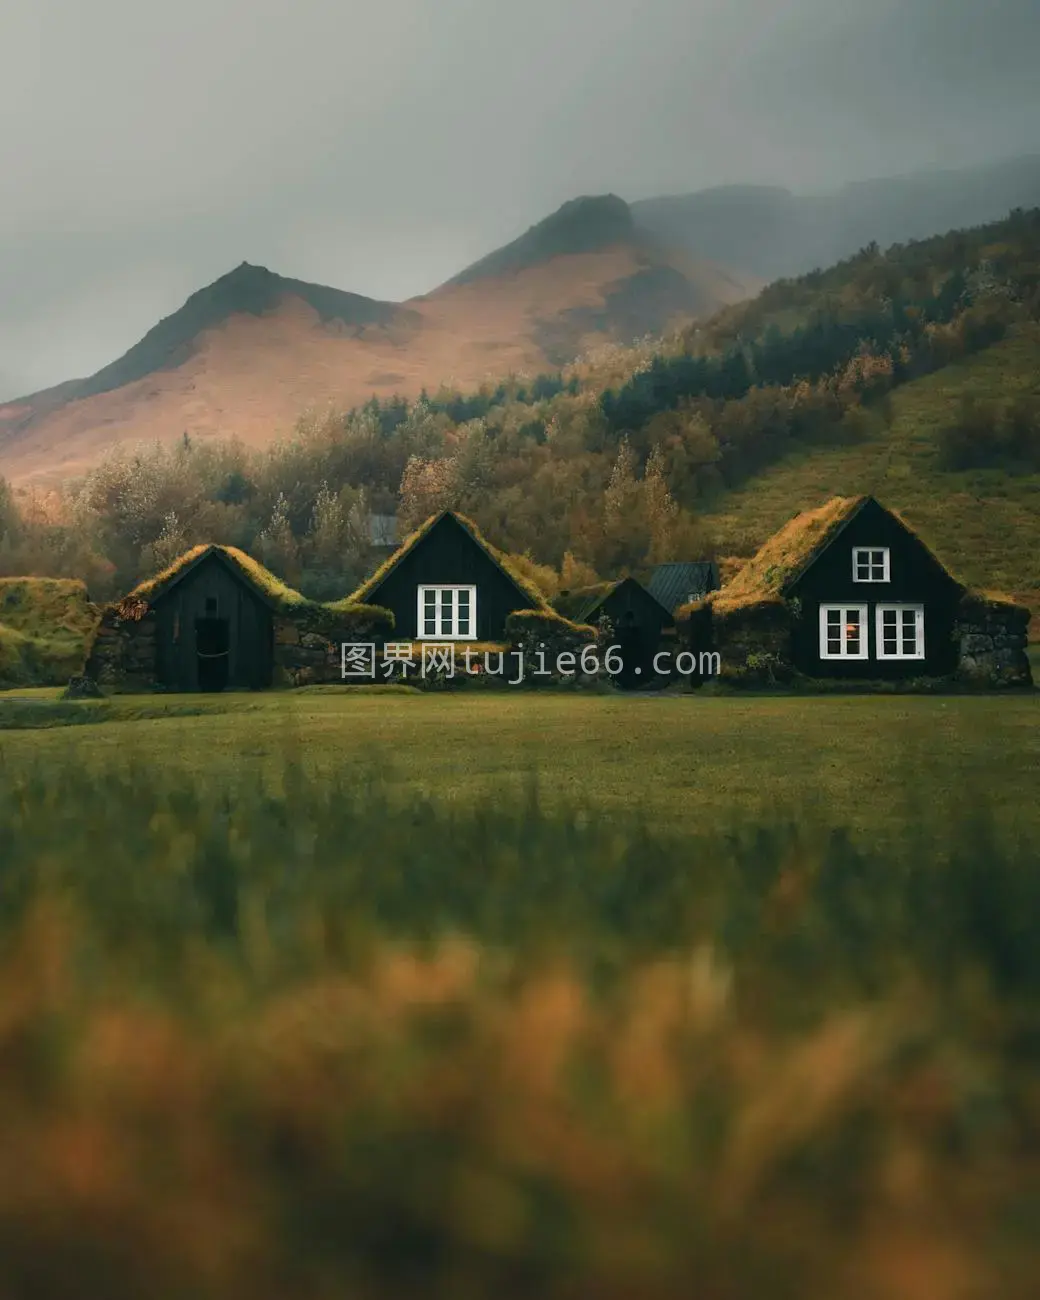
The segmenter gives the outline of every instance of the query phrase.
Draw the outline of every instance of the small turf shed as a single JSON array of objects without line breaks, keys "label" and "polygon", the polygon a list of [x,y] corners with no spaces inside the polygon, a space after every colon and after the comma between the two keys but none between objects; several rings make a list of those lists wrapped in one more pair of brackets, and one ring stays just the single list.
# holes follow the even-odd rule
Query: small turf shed
[{"label": "small turf shed", "polygon": [[693,649],[718,649],[724,667],[739,672],[768,660],[772,669],[793,669],[809,677],[872,680],[959,677],[991,685],[1029,685],[1032,678],[1025,650],[1029,612],[1008,599],[967,588],[948,571],[905,520],[870,496],[835,498],[792,519],[761,547],[725,587],[678,611],[679,621],[688,627]]},{"label": "small turf shed", "polygon": [[103,612],[88,664],[87,673],[103,684],[141,689],[154,688],[183,692],[262,689],[275,685],[337,680],[340,674],[340,645],[345,641],[381,641],[394,625],[388,611],[348,604],[324,605],[306,599],[247,554],[233,547],[205,544],[189,550],[158,575],[139,584],[129,594]]},{"label": "small turf shed", "polygon": [[629,577],[560,592],[552,604],[558,613],[579,624],[596,625],[605,619],[610,624],[612,644],[617,645],[624,667],[618,675],[621,684],[632,685],[648,682],[654,675],[654,660],[666,631],[675,625],[670,611],[637,580]]},{"label": "small turf shed", "polygon": [[545,596],[514,567],[507,556],[489,543],[470,519],[447,509],[428,518],[350,597],[351,602],[377,605],[393,612],[396,636],[402,641],[472,642],[491,643],[507,640],[507,620],[511,614],[522,610],[549,611]]}]

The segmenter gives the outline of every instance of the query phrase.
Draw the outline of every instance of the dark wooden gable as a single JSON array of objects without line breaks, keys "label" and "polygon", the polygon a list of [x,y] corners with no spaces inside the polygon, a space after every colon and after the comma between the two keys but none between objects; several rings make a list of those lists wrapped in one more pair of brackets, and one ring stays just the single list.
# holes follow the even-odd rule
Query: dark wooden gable
[{"label": "dark wooden gable", "polygon": [[[792,648],[796,665],[814,675],[873,677],[940,676],[952,670],[957,659],[951,633],[956,603],[964,590],[928,548],[899,518],[873,498],[867,496],[810,562],[784,585],[784,595],[799,600],[802,609]],[[925,660],[881,660],[876,654],[875,611],[878,604],[921,604],[924,608]],[[848,662],[821,658],[819,643],[819,609],[823,603],[867,606],[869,659]],[[888,582],[862,583],[853,578],[853,548],[887,548],[891,560]]]},{"label": "dark wooden gable", "polygon": [[445,512],[410,546],[405,549],[380,580],[364,594],[365,602],[391,609],[395,618],[396,636],[402,640],[418,639],[417,591],[420,586],[474,585],[477,589],[476,612],[476,640],[497,641],[504,639],[507,615],[517,610],[537,608],[539,603],[520,586],[498,561],[451,512]]},{"label": "dark wooden gable", "polygon": [[273,658],[273,602],[219,549],[212,549],[182,569],[149,601],[156,615],[156,666],[158,682],[174,691],[195,691],[209,689],[259,689],[271,685]]},{"label": "dark wooden gable", "polygon": [[628,577],[618,582],[583,613],[580,621],[594,623],[603,615],[616,627],[629,623],[641,628],[652,629],[654,633],[659,635],[662,628],[674,625],[674,620],[670,612],[636,579]]}]

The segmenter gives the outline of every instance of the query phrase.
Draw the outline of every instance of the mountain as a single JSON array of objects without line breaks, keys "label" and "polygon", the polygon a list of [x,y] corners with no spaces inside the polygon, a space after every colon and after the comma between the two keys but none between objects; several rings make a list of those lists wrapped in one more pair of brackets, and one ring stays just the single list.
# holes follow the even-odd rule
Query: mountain
[{"label": "mountain", "polygon": [[925,237],[947,229],[972,227],[1001,218],[1013,209],[1040,206],[1040,154],[969,169],[924,173],[849,184],[831,194],[798,195],[778,186],[723,186],[686,195],[658,197],[632,203],[631,212],[638,227],[673,247],[696,251],[697,256],[734,267],[765,280],[794,276],[837,262],[874,241],[883,247]]},{"label": "mountain", "polygon": [[249,444],[262,445],[288,431],[307,407],[349,407],[376,396],[413,396],[447,382],[470,389],[514,371],[541,372],[559,367],[587,348],[608,339],[625,342],[681,319],[704,315],[744,297],[758,285],[669,250],[635,224],[627,203],[613,195],[575,199],[516,239],[422,297],[398,305],[284,277],[262,267],[243,264],[194,295],[117,360],[86,379],[74,380],[0,406],[0,473],[13,481],[56,481],[82,471],[116,443],[236,435]]},{"label": "mountain", "polygon": [[383,302],[291,278],[245,263],[197,293],[117,360],[96,373],[0,406],[0,474],[15,482],[60,480],[81,472],[117,443],[235,435],[258,447],[289,431],[307,407],[351,407],[373,396],[414,396],[445,384],[468,391],[513,372],[552,371],[606,340],[626,342],[682,319],[703,318],[756,292],[763,282],[834,263],[872,242],[884,246],[1000,218],[1013,208],[1040,205],[1040,155],[958,172],[940,172],[851,184],[830,195],[800,196],[776,187],[732,186],[629,203],[612,194],[574,199],[506,245],[491,252],[428,294],[400,303]]}]

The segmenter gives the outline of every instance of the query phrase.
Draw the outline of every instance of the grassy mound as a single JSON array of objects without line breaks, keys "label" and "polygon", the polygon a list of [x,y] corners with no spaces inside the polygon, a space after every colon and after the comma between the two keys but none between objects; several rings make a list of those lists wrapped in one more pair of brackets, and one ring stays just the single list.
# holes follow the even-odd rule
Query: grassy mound
[{"label": "grassy mound", "polygon": [[76,579],[27,578],[0,578],[0,686],[39,686],[63,684],[71,676],[81,671],[99,618],[99,610],[89,601],[85,585]]}]

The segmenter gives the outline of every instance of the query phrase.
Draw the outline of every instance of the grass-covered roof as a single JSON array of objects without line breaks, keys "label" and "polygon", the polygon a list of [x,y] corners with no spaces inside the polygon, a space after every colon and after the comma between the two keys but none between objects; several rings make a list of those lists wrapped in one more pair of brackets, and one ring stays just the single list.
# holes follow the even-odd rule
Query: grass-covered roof
[{"label": "grass-covered roof", "polygon": [[474,522],[456,511],[445,510],[432,515],[417,529],[404,540],[396,551],[385,560],[366,581],[349,596],[346,603],[367,603],[372,595],[398,565],[433,529],[444,518],[450,516],[488,555],[492,560],[519,589],[533,601],[537,608],[546,610],[550,608],[545,594],[518,570],[511,562],[509,556],[491,545]]},{"label": "grass-covered roof", "polygon": [[749,605],[782,600],[785,589],[804,571],[840,529],[867,500],[866,496],[834,497],[818,508],[801,512],[776,532],[738,572],[730,583],[708,597],[716,611],[723,612]]},{"label": "grass-covered roof", "polygon": [[564,617],[577,623],[585,623],[602,603],[620,584],[620,580],[607,581],[562,591],[552,600],[553,608]]},{"label": "grass-covered roof", "polygon": [[[809,566],[842,528],[871,498],[865,495],[832,498],[819,507],[801,512],[776,532],[721,590],[709,594],[705,599],[716,613],[723,615],[753,606],[781,602],[791,585]],[[965,598],[978,605],[1019,607],[1016,602],[1000,593],[972,590],[961,585]],[[896,511],[889,510],[909,533],[927,546],[916,530]],[[684,607],[677,613],[681,616],[706,603],[702,601]]]},{"label": "grass-covered roof", "polygon": [[241,574],[243,578],[271,604],[283,610],[300,609],[315,604],[289,586],[251,556],[235,547],[207,543],[198,545],[185,552],[159,573],[137,585],[125,599],[130,602],[152,602],[173,583],[183,577],[209,554],[217,553]]}]

